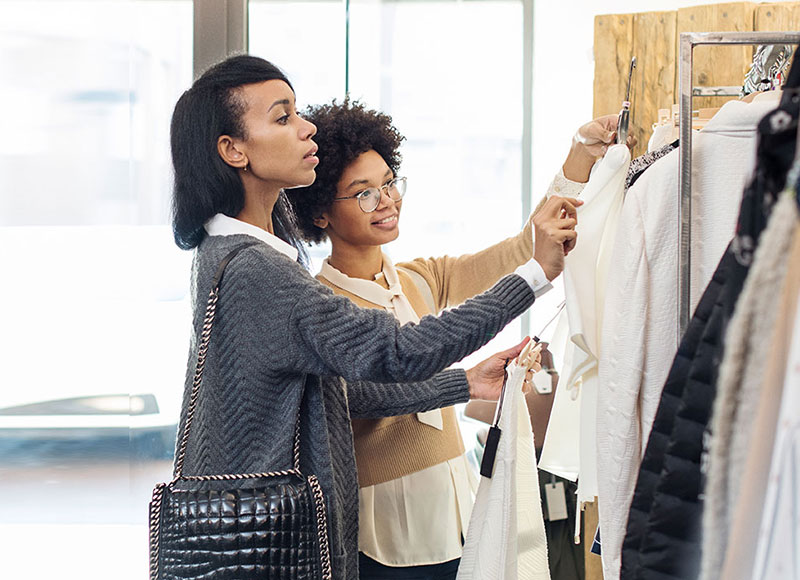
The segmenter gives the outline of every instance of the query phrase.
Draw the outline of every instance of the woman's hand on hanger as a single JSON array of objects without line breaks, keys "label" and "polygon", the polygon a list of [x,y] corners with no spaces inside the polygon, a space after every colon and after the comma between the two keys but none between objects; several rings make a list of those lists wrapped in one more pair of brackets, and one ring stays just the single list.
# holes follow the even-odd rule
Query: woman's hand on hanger
[{"label": "woman's hand on hanger", "polygon": [[[609,146],[615,142],[618,115],[605,115],[581,126],[575,134],[570,151],[563,165],[562,169],[565,177],[573,182],[584,183],[588,181],[590,171],[597,159],[604,156]],[[627,144],[630,149],[637,144],[636,138],[629,134]]]},{"label": "woman's hand on hanger", "polygon": [[[506,365],[520,354],[530,338],[526,337],[523,341],[511,348],[493,355],[472,368],[466,371],[471,399],[495,401],[499,398],[503,385],[506,379]],[[531,383],[527,379],[523,387],[523,392],[531,391]]]}]

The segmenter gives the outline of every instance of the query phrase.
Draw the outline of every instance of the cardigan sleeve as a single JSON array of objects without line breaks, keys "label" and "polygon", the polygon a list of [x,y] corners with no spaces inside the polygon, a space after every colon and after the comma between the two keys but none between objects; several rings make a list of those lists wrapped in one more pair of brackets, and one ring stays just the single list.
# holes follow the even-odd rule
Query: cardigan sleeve
[{"label": "cardigan sleeve", "polygon": [[527,282],[518,275],[506,276],[487,292],[438,317],[426,316],[419,323],[400,326],[396,319],[384,310],[358,308],[349,298],[336,295],[309,275],[302,267],[269,249],[252,248],[242,251],[242,257],[230,264],[236,275],[225,278],[237,281],[238,293],[231,287],[221,292],[222,300],[240,302],[233,306],[239,311],[240,333],[249,333],[249,340],[257,341],[274,370],[343,377],[346,381],[405,382],[425,380],[484,345],[512,320],[526,310],[534,302],[534,294]]},{"label": "cardigan sleeve", "polygon": [[348,405],[353,418],[370,419],[408,414],[446,407],[469,401],[469,387],[464,369],[448,369],[437,374],[429,380],[412,383],[377,383],[362,381],[347,382]]},{"label": "cardigan sleeve", "polygon": [[476,253],[454,257],[446,256],[435,258],[418,258],[412,261],[397,264],[397,267],[413,272],[422,277],[430,288],[438,311],[461,303],[471,297],[485,291],[501,278],[529,260],[534,254],[532,219],[551,195],[577,195],[583,188],[584,184],[569,181],[559,173],[551,183],[546,194],[534,210],[520,233]]}]

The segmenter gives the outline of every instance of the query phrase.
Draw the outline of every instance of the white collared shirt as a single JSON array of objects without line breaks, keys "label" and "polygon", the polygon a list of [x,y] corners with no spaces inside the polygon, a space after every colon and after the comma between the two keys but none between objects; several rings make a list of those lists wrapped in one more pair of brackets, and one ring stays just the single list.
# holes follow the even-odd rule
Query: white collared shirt
[{"label": "white collared shirt", "polygon": [[298,260],[298,252],[296,248],[269,232],[261,228],[240,220],[218,213],[205,223],[204,227],[209,236],[245,235],[249,235],[262,241],[294,261]]}]

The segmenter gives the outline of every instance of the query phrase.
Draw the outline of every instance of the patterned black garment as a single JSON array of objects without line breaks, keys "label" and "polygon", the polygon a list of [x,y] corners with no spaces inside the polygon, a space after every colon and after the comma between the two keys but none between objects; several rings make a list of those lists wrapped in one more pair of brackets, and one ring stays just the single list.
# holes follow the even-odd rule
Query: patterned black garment
[{"label": "patterned black garment", "polygon": [[724,351],[724,336],[751,264],[753,253],[778,195],[784,187],[787,173],[794,158],[798,119],[800,115],[800,93],[791,89],[800,87],[800,60],[795,58],[780,105],[758,124],[757,162],[754,177],[744,192],[735,237],[724,254],[696,310],[680,345],[666,382],[642,463],[630,511],[626,535],[622,550],[621,580],[691,580],[698,577],[700,564],[700,536],[703,506],[703,460],[711,435],[708,430],[716,389],[717,376]]},{"label": "patterned black garment", "polygon": [[675,141],[651,152],[645,154],[632,160],[627,173],[625,185],[625,192],[629,189],[654,162],[663,157],[679,146],[679,139]]}]

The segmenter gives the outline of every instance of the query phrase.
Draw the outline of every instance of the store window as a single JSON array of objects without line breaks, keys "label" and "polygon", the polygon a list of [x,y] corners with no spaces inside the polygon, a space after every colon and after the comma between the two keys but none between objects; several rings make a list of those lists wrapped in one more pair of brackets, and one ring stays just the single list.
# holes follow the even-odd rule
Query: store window
[{"label": "store window", "polygon": [[[270,59],[286,71],[296,90],[299,107],[344,99],[345,94],[393,116],[395,126],[407,139],[402,146],[402,172],[408,179],[408,191],[403,203],[400,238],[383,249],[396,261],[424,257],[462,254],[477,251],[518,232],[522,223],[523,9],[522,0],[430,1],[379,0],[315,1],[250,0],[250,53]],[[519,340],[523,327],[519,318],[507,326],[489,345],[460,362],[466,368]],[[315,273],[330,250],[328,243],[309,249]],[[466,420],[462,422],[462,434],[469,449],[474,445],[476,423]]]},{"label": "store window", "polygon": [[[490,0],[468,2],[351,0],[347,2],[250,0],[250,52],[275,62],[286,71],[295,87],[299,106],[342,100],[347,89],[351,97],[392,115],[396,126],[408,138],[402,147],[403,160],[402,171],[408,178],[409,188],[404,202],[400,239],[384,248],[396,261],[421,256],[457,255],[478,250],[517,232],[522,220],[521,170],[522,156],[522,1]],[[517,321],[504,332],[505,345],[521,334]],[[327,247],[311,248],[311,256],[316,265],[328,252]]]},{"label": "store window", "polygon": [[143,578],[147,570],[146,502],[154,481],[168,477],[183,380],[190,323],[187,296],[191,255],[175,248],[168,223],[170,191],[169,120],[176,98],[192,81],[192,0],[88,1],[0,1],[0,9],[0,74],[5,81],[0,96],[0,122],[6,138],[0,144],[0,244],[4,260],[0,298],[4,312],[0,342],[0,491],[0,540],[4,547],[0,575],[10,578],[62,576],[65,570],[81,570],[82,578]]}]

